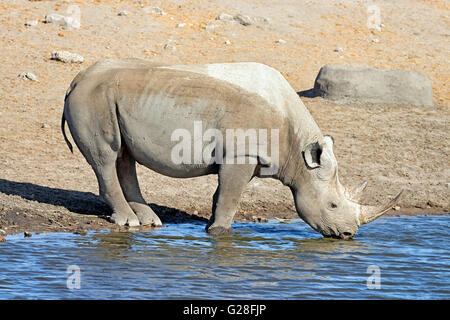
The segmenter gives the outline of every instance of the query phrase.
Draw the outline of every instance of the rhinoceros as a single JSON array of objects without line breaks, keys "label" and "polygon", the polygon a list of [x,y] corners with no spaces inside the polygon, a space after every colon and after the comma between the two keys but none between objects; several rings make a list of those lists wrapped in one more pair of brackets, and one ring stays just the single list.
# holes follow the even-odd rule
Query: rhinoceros
[{"label": "rhinoceros", "polygon": [[[64,132],[66,120],[74,141],[94,171],[98,181],[100,198],[112,208],[111,222],[129,226],[146,225],[161,226],[161,221],[142,196],[136,174],[136,162],[169,177],[184,178],[218,174],[218,186],[213,196],[212,216],[206,226],[207,233],[216,235],[229,233],[240,197],[248,182],[254,177],[278,179],[291,190],[298,215],[316,231],[327,237],[350,239],[357,233],[359,226],[377,218],[396,205],[402,191],[385,206],[360,205],[355,199],[366,183],[350,191],[343,187],[338,178],[338,166],[333,150],[334,139],[322,133],[298,95],[279,71],[260,63],[218,63],[198,65],[175,65],[161,64],[139,59],[101,60],[79,73],[72,82],[66,94],[61,126],[65,141],[73,153],[72,146]],[[224,135],[231,129],[260,130],[277,133],[275,143],[268,146],[270,152],[258,154],[258,149],[247,146],[235,152],[233,144],[220,143],[219,139],[206,141],[197,139],[193,142],[204,152],[207,145],[211,155],[218,154],[237,161],[216,161],[218,157],[206,161],[195,154],[187,154],[186,158],[194,161],[174,161],[174,149],[179,143],[172,133],[179,131],[195,134],[195,123],[201,124],[203,130],[213,130]]]}]

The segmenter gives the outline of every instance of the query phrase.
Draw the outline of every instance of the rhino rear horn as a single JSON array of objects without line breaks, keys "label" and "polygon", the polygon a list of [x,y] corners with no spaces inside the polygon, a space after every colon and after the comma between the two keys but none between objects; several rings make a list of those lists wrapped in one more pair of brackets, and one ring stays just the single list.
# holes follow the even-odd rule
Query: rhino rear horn
[{"label": "rhino rear horn", "polygon": [[364,181],[361,185],[352,189],[348,190],[345,191],[345,194],[348,200],[359,200],[359,196],[362,191],[367,187],[367,181]]}]

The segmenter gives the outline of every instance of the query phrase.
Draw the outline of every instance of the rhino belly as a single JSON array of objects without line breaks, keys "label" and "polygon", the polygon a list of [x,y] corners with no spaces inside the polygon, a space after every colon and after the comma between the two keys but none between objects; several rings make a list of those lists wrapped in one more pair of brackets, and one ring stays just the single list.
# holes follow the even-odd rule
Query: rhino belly
[{"label": "rhino belly", "polygon": [[[201,110],[194,105],[188,108],[177,106],[175,101],[169,97],[158,96],[149,97],[145,103],[119,110],[119,124],[122,138],[133,157],[141,164],[161,174],[172,177],[185,178],[200,176],[219,172],[217,164],[210,164],[196,159],[194,153],[202,152],[204,144],[194,146],[195,140],[201,139],[194,127],[199,124],[210,127],[214,125],[214,119],[209,119],[195,110]],[[190,160],[179,162],[184,155],[184,151],[190,153]],[[178,146],[178,150],[183,146],[182,151],[175,153],[174,149]]]}]

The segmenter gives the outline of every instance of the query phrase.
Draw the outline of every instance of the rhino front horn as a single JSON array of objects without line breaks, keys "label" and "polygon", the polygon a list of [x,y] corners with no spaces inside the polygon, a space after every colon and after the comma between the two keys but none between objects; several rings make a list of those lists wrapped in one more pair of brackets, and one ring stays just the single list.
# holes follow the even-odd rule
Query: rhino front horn
[{"label": "rhino front horn", "polygon": [[381,216],[386,212],[396,205],[399,200],[399,199],[403,192],[403,189],[399,194],[386,205],[382,206],[373,206],[361,205],[360,208],[360,212],[359,217],[360,225],[366,224],[373,221]]}]

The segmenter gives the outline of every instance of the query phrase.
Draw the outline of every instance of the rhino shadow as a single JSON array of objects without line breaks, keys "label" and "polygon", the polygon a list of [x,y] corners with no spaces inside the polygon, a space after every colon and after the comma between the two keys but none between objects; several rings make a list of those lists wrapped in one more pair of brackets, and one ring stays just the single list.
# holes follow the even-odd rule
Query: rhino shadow
[{"label": "rhino shadow", "polygon": [[[96,195],[90,192],[85,192],[73,190],[68,190],[43,186],[31,183],[10,181],[5,179],[0,179],[0,193],[8,195],[16,195],[27,200],[64,207],[68,210],[75,213],[89,215],[108,216],[112,214],[112,210]],[[175,223],[179,223],[191,221],[202,221],[207,222],[206,218],[199,217],[177,209],[160,205],[149,203],[149,205],[160,218],[163,223],[168,222]]]},{"label": "rhino shadow", "polygon": [[320,94],[313,88],[310,89],[297,92],[297,94],[300,98],[302,97],[313,98],[320,97]]}]

